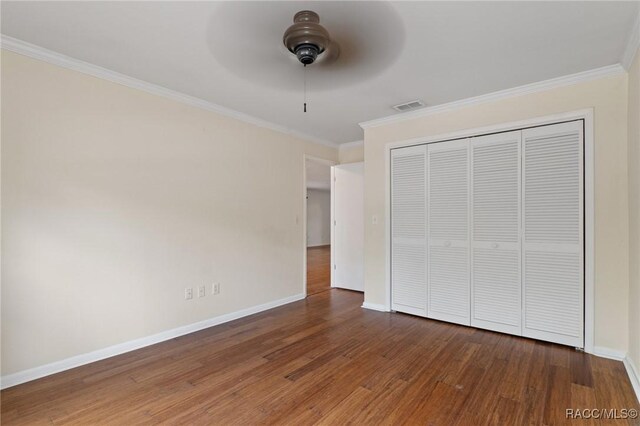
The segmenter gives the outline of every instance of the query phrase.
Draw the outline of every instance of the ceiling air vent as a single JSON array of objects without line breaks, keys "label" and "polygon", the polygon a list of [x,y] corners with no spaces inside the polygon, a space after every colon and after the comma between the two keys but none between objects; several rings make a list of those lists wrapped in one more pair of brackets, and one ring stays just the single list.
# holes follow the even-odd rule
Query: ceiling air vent
[{"label": "ceiling air vent", "polygon": [[413,101],[412,101],[401,104],[396,105],[392,107],[394,109],[400,112],[405,112],[421,108],[425,106],[426,106],[424,102],[420,100],[415,100]]}]

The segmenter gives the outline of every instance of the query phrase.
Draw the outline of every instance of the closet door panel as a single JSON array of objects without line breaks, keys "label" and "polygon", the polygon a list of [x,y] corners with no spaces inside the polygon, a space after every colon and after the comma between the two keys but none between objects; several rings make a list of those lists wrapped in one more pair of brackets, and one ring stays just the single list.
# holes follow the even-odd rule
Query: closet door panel
[{"label": "closet door panel", "polygon": [[429,259],[428,272],[428,317],[436,319],[469,325],[469,191],[469,163],[468,140],[435,143],[428,146],[428,214],[429,246],[428,255]]},{"label": "closet door panel", "polygon": [[426,207],[427,199],[426,162],[427,150],[425,146],[412,147],[395,149],[391,152],[391,228],[392,236],[391,259],[392,310],[423,316],[427,316],[427,252]]},{"label": "closet door panel", "polygon": [[478,327],[517,335],[521,335],[521,246],[520,241],[521,195],[520,191],[521,179],[520,157],[521,143],[521,131],[514,131],[475,138],[471,140],[472,163],[472,221],[471,324]]},{"label": "closet door panel", "polygon": [[524,320],[523,335],[530,337],[578,347],[584,347],[584,316],[583,177],[583,127],[582,120],[523,130],[523,158],[524,170],[523,177],[524,275]]},{"label": "closet door panel", "polygon": [[510,250],[473,248],[473,281],[472,325],[481,328],[517,335],[521,335],[521,289],[518,285],[520,281],[520,256],[518,250]]},{"label": "closet door panel", "polygon": [[430,246],[429,302],[429,308],[428,317],[461,324],[469,325],[469,300],[468,247],[445,247],[435,244]]}]

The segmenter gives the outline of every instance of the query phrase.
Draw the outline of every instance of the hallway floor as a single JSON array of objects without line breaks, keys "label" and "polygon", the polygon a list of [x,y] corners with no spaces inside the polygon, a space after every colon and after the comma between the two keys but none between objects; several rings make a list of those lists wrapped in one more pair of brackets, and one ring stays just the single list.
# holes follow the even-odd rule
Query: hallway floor
[{"label": "hallway floor", "polygon": [[313,295],[330,289],[330,283],[331,277],[330,273],[331,263],[331,248],[330,244],[325,246],[311,247],[307,248],[307,295]]}]

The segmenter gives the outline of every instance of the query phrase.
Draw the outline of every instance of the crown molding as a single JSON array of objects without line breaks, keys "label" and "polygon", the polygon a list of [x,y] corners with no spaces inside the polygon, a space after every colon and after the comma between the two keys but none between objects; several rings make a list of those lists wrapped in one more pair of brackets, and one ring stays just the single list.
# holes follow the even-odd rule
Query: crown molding
[{"label": "crown molding", "polygon": [[634,25],[628,38],[626,46],[621,61],[622,66],[627,70],[630,68],[635,56],[640,48],[640,10],[639,10],[636,17]]},{"label": "crown molding", "polygon": [[455,110],[462,108],[490,102],[544,91],[555,88],[572,85],[597,79],[612,76],[625,74],[625,70],[620,64],[616,64],[591,70],[512,88],[447,103],[424,108],[415,111],[392,115],[360,123],[359,124],[363,129],[375,127],[383,125],[395,123]]},{"label": "crown molding", "polygon": [[0,48],[76,71],[166,98],[191,106],[209,111],[253,125],[289,135],[317,144],[334,148],[338,147],[337,143],[303,133],[220,105],[155,84],[151,83],[55,52],[51,50],[6,35],[0,34]]},{"label": "crown molding", "polygon": [[365,145],[364,144],[364,140],[357,140],[351,142],[343,143],[338,146],[340,150],[353,148],[361,146]]}]

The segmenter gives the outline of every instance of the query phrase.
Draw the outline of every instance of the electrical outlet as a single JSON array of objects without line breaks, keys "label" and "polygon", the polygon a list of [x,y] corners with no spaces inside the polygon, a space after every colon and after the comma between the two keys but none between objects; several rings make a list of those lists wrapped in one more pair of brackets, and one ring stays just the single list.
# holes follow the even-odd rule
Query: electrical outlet
[{"label": "electrical outlet", "polygon": [[206,293],[206,291],[205,286],[199,286],[198,291],[198,298],[205,297]]},{"label": "electrical outlet", "polygon": [[214,282],[212,291],[213,295],[219,295],[220,293],[220,287],[221,287],[220,283],[215,283]]},{"label": "electrical outlet", "polygon": [[184,295],[185,300],[189,300],[193,298],[193,289],[191,288],[185,288]]}]

